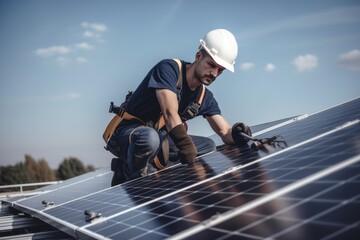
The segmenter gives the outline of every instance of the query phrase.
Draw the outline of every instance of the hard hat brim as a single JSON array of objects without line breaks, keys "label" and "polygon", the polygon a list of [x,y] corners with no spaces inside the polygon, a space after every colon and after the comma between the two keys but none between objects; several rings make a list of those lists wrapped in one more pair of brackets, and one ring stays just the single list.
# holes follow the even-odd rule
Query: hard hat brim
[{"label": "hard hat brim", "polygon": [[212,57],[216,63],[232,72],[234,72],[234,65],[228,63],[220,58],[216,56],[212,56]]},{"label": "hard hat brim", "polygon": [[230,64],[219,57],[215,55],[207,48],[202,39],[200,40],[201,48],[203,48],[216,63],[221,66],[232,72],[234,72],[234,65],[232,64]]}]

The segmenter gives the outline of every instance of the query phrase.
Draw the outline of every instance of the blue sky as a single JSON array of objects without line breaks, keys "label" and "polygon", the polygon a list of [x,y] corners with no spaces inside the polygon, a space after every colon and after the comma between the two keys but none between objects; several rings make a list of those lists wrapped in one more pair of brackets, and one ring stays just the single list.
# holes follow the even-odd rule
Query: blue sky
[{"label": "blue sky", "polygon": [[[23,161],[26,153],[37,159],[45,158],[54,169],[64,158],[73,156],[97,167],[109,166],[112,155],[103,149],[102,133],[111,116],[107,111],[109,102],[121,103],[128,90],[134,90],[151,67],[161,59],[177,57],[189,61],[193,60],[200,40],[210,29],[225,28],[233,32],[238,41],[239,51],[235,66],[235,73],[225,72],[208,88],[214,93],[225,117],[231,124],[240,121],[253,125],[305,113],[313,113],[360,96],[360,2],[341,0],[311,1],[243,1],[239,0],[207,1],[180,0],[82,1],[0,0],[0,113],[0,164],[5,165]],[[190,122],[190,133],[207,136],[213,134],[205,119],[199,118]]]}]

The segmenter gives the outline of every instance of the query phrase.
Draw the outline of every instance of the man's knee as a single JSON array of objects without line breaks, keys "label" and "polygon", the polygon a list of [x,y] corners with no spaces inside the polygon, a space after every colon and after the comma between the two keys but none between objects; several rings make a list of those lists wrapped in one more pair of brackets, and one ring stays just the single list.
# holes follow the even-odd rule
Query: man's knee
[{"label": "man's knee", "polygon": [[160,146],[160,138],[158,133],[155,129],[148,127],[143,126],[135,129],[134,130],[130,135],[130,144],[133,144],[134,146],[135,153],[134,153],[137,158],[145,158],[155,154],[158,150]]}]

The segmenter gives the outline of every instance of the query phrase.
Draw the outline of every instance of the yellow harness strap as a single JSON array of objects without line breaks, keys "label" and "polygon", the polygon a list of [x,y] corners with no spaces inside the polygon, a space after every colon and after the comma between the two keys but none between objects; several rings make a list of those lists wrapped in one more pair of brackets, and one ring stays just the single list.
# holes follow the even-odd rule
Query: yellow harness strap
[{"label": "yellow harness strap", "polygon": [[[181,89],[182,87],[182,80],[183,82],[182,75],[182,64],[180,60],[178,59],[173,58],[173,59],[178,65],[179,69],[179,73],[177,83],[177,85],[176,85],[178,89]],[[155,126],[156,129],[158,130],[162,128],[165,124],[165,120],[162,114],[162,112],[160,116],[160,117],[156,125]]]},{"label": "yellow harness strap", "polygon": [[[166,161],[168,160],[169,154],[169,142],[168,137],[165,137],[162,141],[162,149],[165,162]],[[183,88],[182,87],[182,80],[183,82],[182,73],[182,64],[180,60],[175,58],[173,59],[178,65],[179,69],[179,73],[176,87],[179,89]],[[159,120],[155,126],[156,129],[158,130],[165,126],[165,120],[162,113],[161,112]],[[154,158],[154,163],[159,170],[165,169],[166,166],[163,165],[157,155]]]},{"label": "yellow harness strap", "polygon": [[143,122],[142,120],[126,112],[122,112],[124,113],[120,116],[116,114],[108,124],[103,134],[103,138],[106,144],[109,140],[113,134],[116,128],[121,122],[123,119],[128,120],[136,119],[137,120],[141,122]]}]

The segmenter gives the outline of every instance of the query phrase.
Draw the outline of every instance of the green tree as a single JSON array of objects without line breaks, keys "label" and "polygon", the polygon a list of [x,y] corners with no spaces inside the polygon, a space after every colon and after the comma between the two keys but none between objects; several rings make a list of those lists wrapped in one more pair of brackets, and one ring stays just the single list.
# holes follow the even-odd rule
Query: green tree
[{"label": "green tree", "polygon": [[49,166],[46,160],[44,159],[42,159],[38,161],[39,169],[39,176],[38,181],[52,181],[56,180],[55,172]]},{"label": "green tree", "polygon": [[16,163],[15,165],[0,166],[0,185],[7,185],[40,182],[53,181],[57,179],[63,180],[77,176],[88,172],[96,170],[92,165],[88,165],[85,167],[83,163],[78,159],[73,157],[67,158],[66,157],[57,170],[52,170],[45,159],[36,160],[30,155],[25,155],[25,162]]},{"label": "green tree", "polygon": [[36,182],[37,177],[38,173],[38,166],[37,162],[33,157],[29,155],[25,155],[25,164],[24,162],[25,168],[30,179],[29,183],[30,182]]},{"label": "green tree", "polygon": [[58,178],[62,180],[68,179],[85,173],[89,171],[93,171],[94,169],[94,167],[90,165],[86,167],[84,165],[80,160],[74,157],[68,157],[70,158],[65,158],[63,162],[59,165],[58,172]]},{"label": "green tree", "polygon": [[25,167],[24,163],[20,162],[22,163],[18,163],[13,166],[12,165],[6,166],[1,166],[0,169],[0,185],[5,185],[18,184],[31,182],[31,179]]},{"label": "green tree", "polygon": [[56,180],[55,174],[53,170],[49,167],[47,161],[43,159],[35,160],[31,155],[25,155],[25,162],[16,163],[15,165],[3,166],[0,167],[0,185],[7,185],[27,183],[40,182],[52,181]]},{"label": "green tree", "polygon": [[52,181],[56,180],[55,175],[53,171],[48,165],[47,161],[43,159],[37,160],[36,160],[31,156],[29,155],[25,155],[25,167],[31,181],[29,182],[39,182]]},{"label": "green tree", "polygon": [[87,172],[95,171],[95,167],[92,165],[87,165],[86,169],[86,173]]}]

